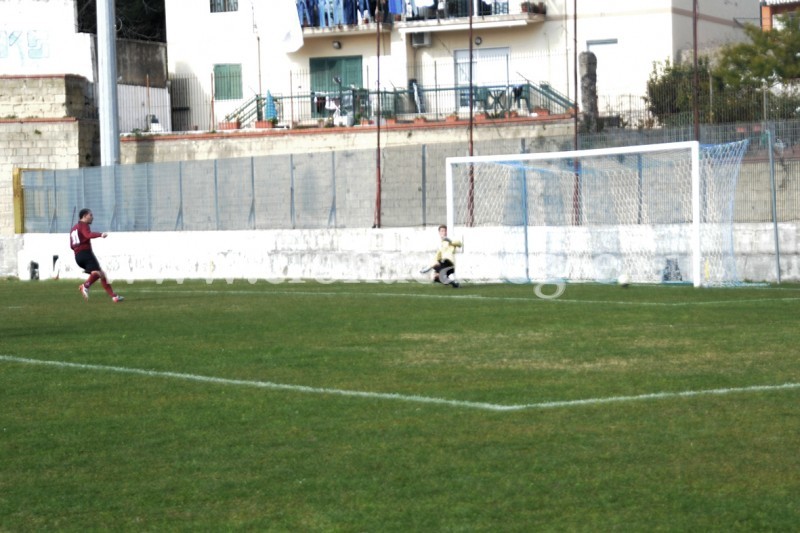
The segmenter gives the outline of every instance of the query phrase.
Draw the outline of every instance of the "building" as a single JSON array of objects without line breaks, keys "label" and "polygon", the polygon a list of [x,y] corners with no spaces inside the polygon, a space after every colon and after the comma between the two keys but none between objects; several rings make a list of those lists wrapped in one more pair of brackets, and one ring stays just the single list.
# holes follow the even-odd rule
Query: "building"
[{"label": "building", "polygon": [[[77,32],[77,8],[75,0],[5,0],[0,3],[0,76],[75,76],[87,79],[92,94],[97,75],[97,49],[95,35]],[[120,132],[149,131],[156,123],[159,129],[170,130],[169,95],[167,89],[166,44],[139,41],[117,40],[117,52],[119,115]]]},{"label": "building", "polygon": [[[202,129],[215,128],[222,121],[241,112],[252,97],[269,94],[278,100],[280,120],[289,125],[317,118],[346,105],[351,113],[375,115],[380,103],[382,113],[434,113],[440,115],[468,111],[470,77],[474,87],[487,89],[473,94],[473,101],[504,110],[525,94],[513,93],[514,87],[547,91],[569,102],[581,102],[578,57],[581,52],[591,52],[597,57],[597,88],[601,115],[605,108],[618,108],[624,99],[642,96],[654,62],[676,61],[683,52],[695,49],[693,0],[604,0],[551,0],[536,2],[472,0],[471,10],[466,0],[387,2],[386,7],[401,13],[386,13],[379,25],[374,14],[355,11],[355,1],[341,4],[350,7],[350,18],[333,15],[333,26],[321,27],[315,0],[305,0],[313,16],[303,19],[303,43],[298,49],[287,52],[270,42],[269,35],[285,33],[290,15],[276,3],[230,0],[199,3],[165,0],[170,75],[174,80],[194,76],[204,88],[205,102],[186,98],[178,106],[184,117],[173,115],[176,125],[183,123]],[[745,38],[740,21],[758,21],[758,5],[751,1],[704,0],[697,15],[697,49],[701,51]],[[358,96],[371,93],[366,105]],[[384,93],[380,101],[374,95]]]},{"label": "building", "polygon": [[777,16],[800,11],[800,1],[794,0],[761,0],[761,30],[768,31],[776,27],[778,23],[776,19]]}]

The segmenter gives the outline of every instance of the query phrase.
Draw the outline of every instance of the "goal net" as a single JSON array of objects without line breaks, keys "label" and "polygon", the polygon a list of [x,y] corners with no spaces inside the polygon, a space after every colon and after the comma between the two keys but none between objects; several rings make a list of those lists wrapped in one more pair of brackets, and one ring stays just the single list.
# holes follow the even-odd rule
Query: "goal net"
[{"label": "goal net", "polygon": [[462,277],[519,282],[586,281],[612,282],[624,274],[634,283],[683,282],[705,287],[738,284],[733,238],[734,196],[741,162],[748,141],[706,146],[693,141],[629,147],[552,153],[447,158],[446,175],[447,223],[453,235],[469,235],[469,249],[463,254],[471,256],[470,267],[459,268]]}]

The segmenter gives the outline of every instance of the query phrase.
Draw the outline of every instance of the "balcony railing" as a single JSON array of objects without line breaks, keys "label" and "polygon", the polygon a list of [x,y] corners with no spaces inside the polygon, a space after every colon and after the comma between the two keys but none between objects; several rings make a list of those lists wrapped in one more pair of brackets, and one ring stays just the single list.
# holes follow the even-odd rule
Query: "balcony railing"
[{"label": "balcony railing", "polygon": [[[280,124],[294,127],[316,125],[325,120],[332,125],[351,125],[363,118],[397,118],[401,120],[410,120],[421,117],[437,120],[450,116],[468,117],[471,103],[473,113],[484,113],[490,117],[498,118],[507,116],[513,112],[524,115],[539,114],[569,114],[575,112],[575,104],[547,84],[526,83],[515,85],[500,85],[472,86],[471,99],[469,86],[421,88],[413,84],[409,89],[390,91],[369,91],[365,89],[345,89],[290,96],[255,96],[225,117],[225,122],[236,122],[242,127],[251,126],[255,121],[275,117]],[[275,106],[267,109],[267,104]]]},{"label": "balcony railing", "polygon": [[[527,14],[546,14],[546,3],[539,1],[511,0],[477,0],[470,6],[473,0],[435,0],[432,6],[422,7],[411,1],[405,2],[405,9],[403,13],[392,13],[383,8],[382,22],[387,23],[397,21],[437,20],[468,17],[472,10],[472,15],[478,17]],[[353,2],[351,10],[343,9],[337,10],[332,6],[330,11],[319,12],[317,0],[299,0],[298,5],[298,12],[303,27],[324,28],[334,28],[344,25],[351,25],[363,22],[374,22],[377,15],[374,11],[357,9],[359,2]]]}]

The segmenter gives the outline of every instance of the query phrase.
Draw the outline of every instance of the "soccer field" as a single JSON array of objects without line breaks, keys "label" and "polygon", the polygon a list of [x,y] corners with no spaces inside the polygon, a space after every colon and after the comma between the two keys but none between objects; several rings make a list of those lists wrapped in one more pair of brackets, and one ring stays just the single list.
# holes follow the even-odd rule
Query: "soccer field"
[{"label": "soccer field", "polygon": [[559,298],[539,299],[532,285],[466,285],[459,289],[415,283],[353,283],[143,282],[114,284],[126,302],[114,305],[97,284],[85,303],[73,281],[0,282],[0,531],[60,530],[203,531],[790,531],[800,524],[800,367],[797,344],[800,285],[704,289],[676,286],[569,284]]}]

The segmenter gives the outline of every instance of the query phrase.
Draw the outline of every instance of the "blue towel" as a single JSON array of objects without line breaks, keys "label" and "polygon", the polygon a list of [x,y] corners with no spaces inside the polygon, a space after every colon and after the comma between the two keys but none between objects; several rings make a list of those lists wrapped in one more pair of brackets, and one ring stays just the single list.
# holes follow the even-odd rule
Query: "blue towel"
[{"label": "blue towel", "polygon": [[277,111],[275,103],[274,98],[268,90],[265,105],[265,118],[268,120],[277,119]]},{"label": "blue towel", "polygon": [[404,0],[389,0],[389,13],[394,14],[402,14],[404,11]]}]

